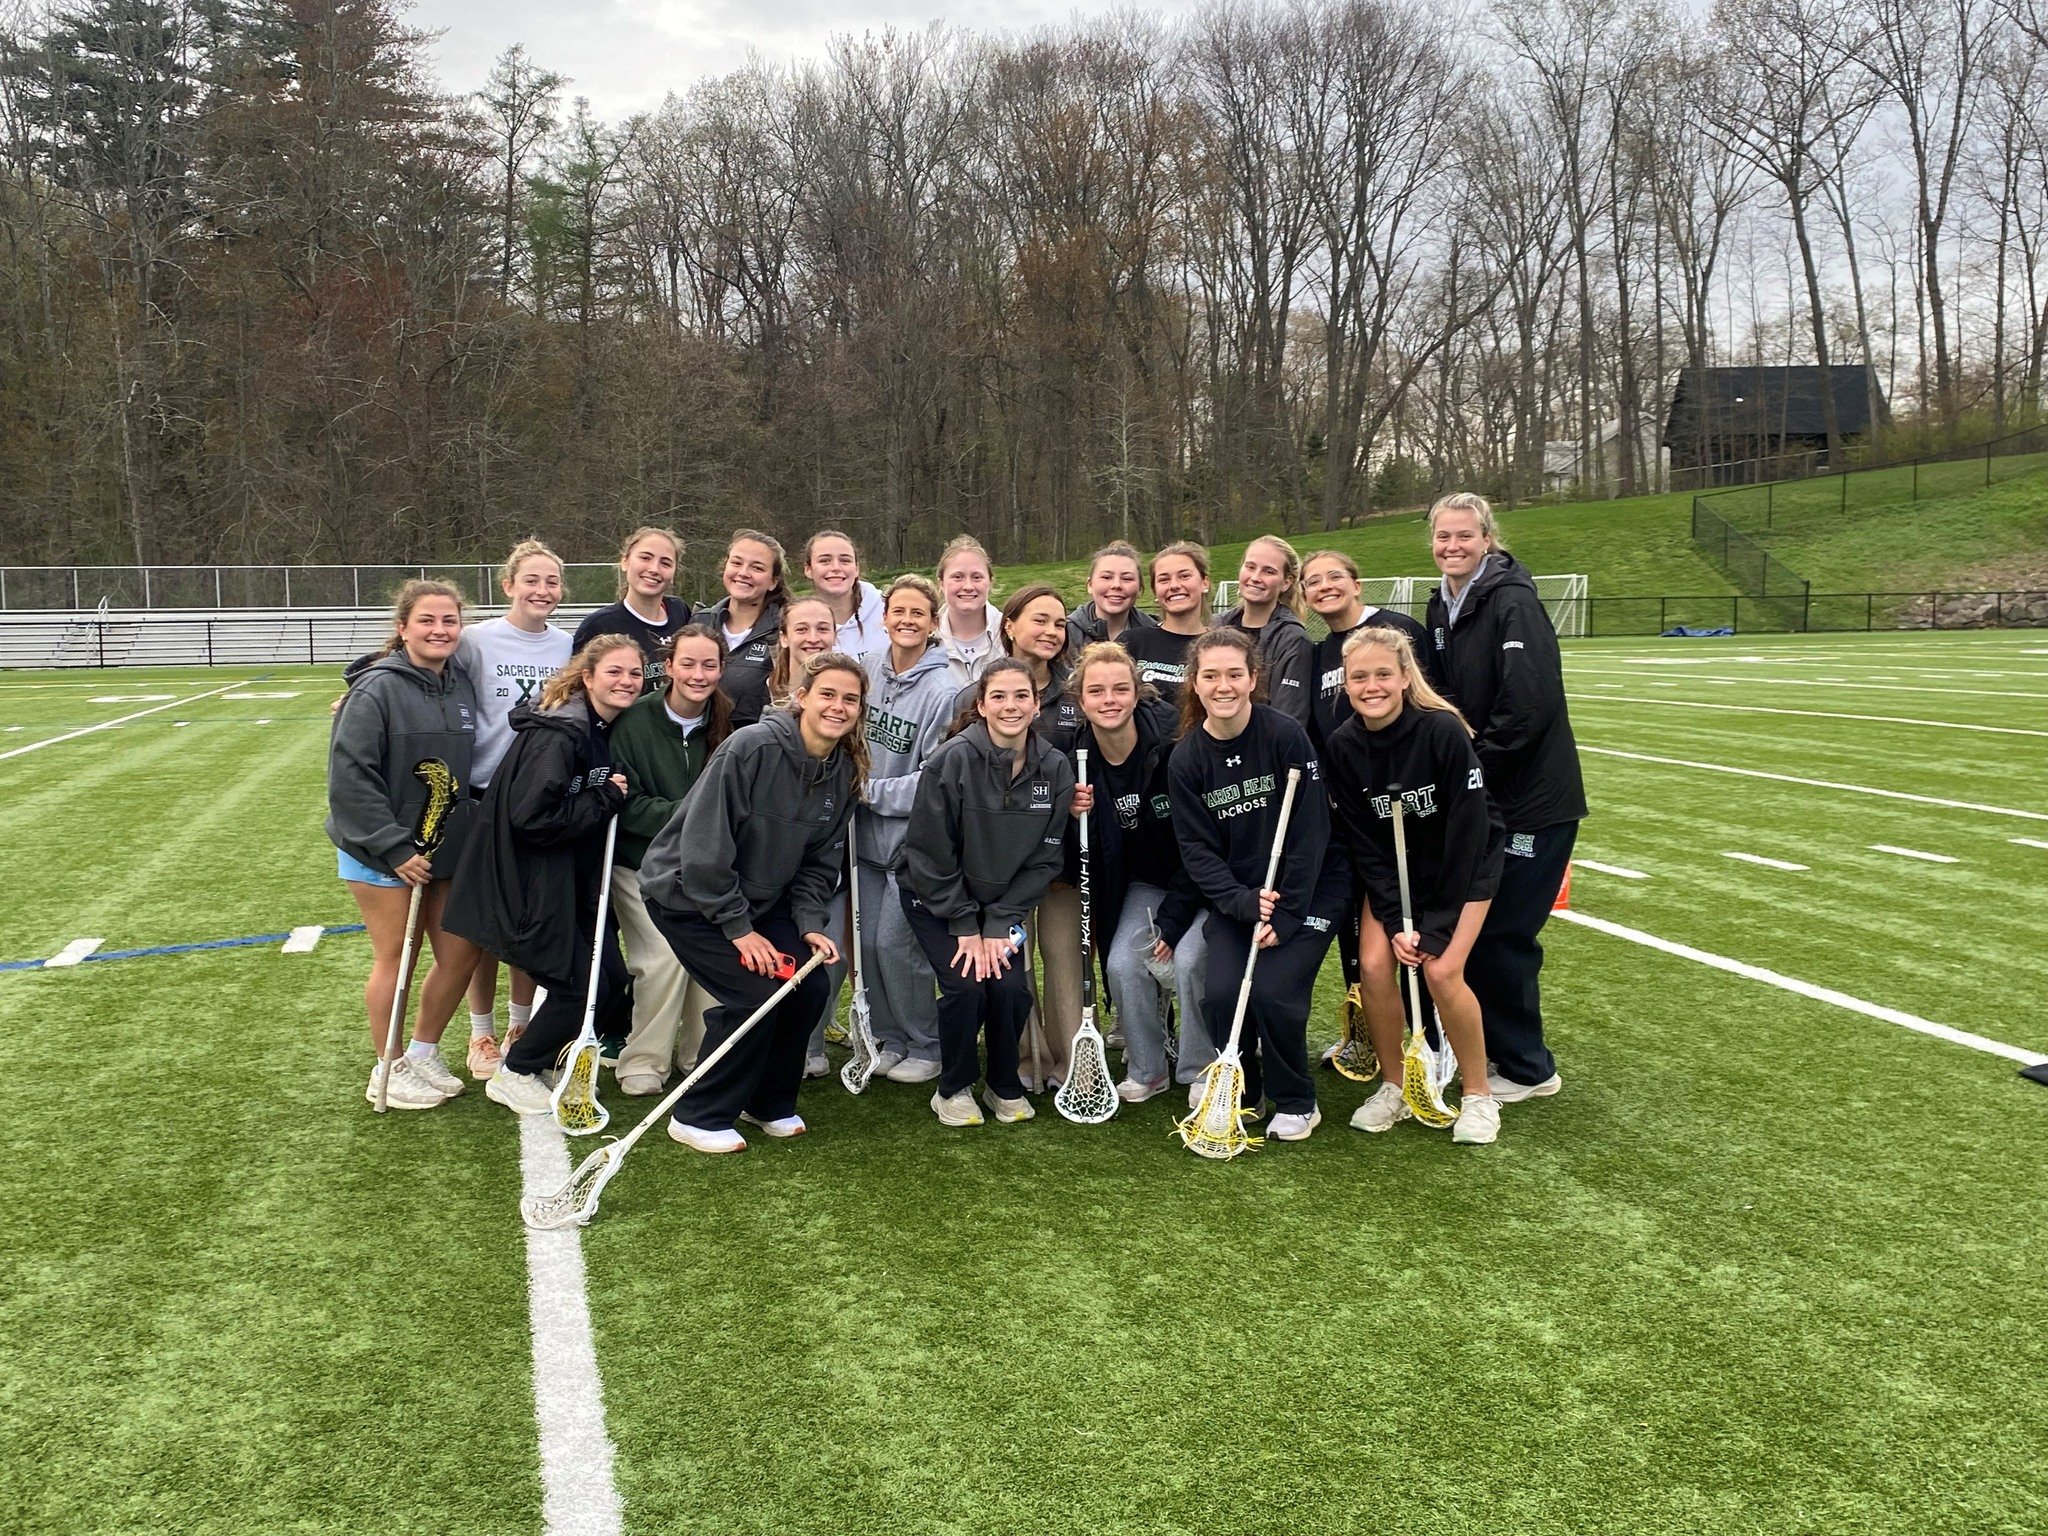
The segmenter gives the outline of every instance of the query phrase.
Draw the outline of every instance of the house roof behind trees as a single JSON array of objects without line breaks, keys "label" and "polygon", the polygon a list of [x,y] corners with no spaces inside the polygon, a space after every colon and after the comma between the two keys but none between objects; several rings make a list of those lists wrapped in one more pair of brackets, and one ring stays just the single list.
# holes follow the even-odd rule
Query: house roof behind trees
[{"label": "house roof behind trees", "polygon": [[[1722,367],[1680,371],[1664,433],[1664,445],[1674,447],[1714,438],[1820,437],[1826,433],[1821,394],[1824,370],[1817,366]],[[1840,364],[1826,370],[1834,395],[1839,430],[1846,435],[1868,432],[1871,427],[1871,403],[1874,398],[1881,421],[1887,413],[1881,385],[1869,365]]]}]

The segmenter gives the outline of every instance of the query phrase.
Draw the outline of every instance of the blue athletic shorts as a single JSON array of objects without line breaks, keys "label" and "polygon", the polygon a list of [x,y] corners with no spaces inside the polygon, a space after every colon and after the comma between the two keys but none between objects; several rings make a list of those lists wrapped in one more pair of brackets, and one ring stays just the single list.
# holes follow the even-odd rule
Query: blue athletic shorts
[{"label": "blue athletic shorts", "polygon": [[344,850],[336,848],[339,879],[386,888],[401,888],[406,883],[392,875],[361,862]]}]

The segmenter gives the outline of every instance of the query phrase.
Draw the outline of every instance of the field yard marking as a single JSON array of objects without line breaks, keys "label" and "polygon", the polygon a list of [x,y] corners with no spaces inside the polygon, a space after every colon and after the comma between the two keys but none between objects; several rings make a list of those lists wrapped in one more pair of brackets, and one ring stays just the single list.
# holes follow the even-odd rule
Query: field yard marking
[{"label": "field yard marking", "polygon": [[282,954],[298,954],[311,952],[326,932],[324,925],[315,924],[293,927],[282,946]]},{"label": "field yard marking", "polygon": [[168,709],[223,693],[240,685],[231,683],[200,693],[173,699],[169,703],[158,704],[122,717],[41,740],[0,753],[0,761],[26,754],[42,748],[78,738]]},{"label": "field yard marking", "polygon": [[301,696],[301,691],[248,691],[244,690],[223,695],[226,700],[234,701],[293,699]]},{"label": "field yard marking", "polygon": [[2040,849],[2048,849],[2048,841],[2022,837],[2018,837],[2008,840],[2014,844]]},{"label": "field yard marking", "polygon": [[1889,723],[1913,726],[2048,738],[2048,730],[2044,730],[1853,713],[1804,710],[1777,707],[1736,705],[1705,701],[1686,701],[1644,698],[1622,695],[1593,695],[1568,693],[1566,697],[1588,702],[1621,702],[1660,706],[1817,718],[1840,719],[1871,723]]},{"label": "field yard marking", "polygon": [[1774,987],[2030,1067],[2048,1063],[2048,1056],[1910,1014],[1760,967],[1689,946],[1575,910],[1561,910],[1552,914],[1555,918]]},{"label": "field yard marking", "polygon": [[[2000,690],[1980,690],[1891,683],[1882,689],[1887,692],[1923,692],[1949,696],[2015,698],[2033,700],[2048,700],[2048,692]],[[1737,679],[1718,679],[1765,687],[1825,687],[1872,691],[1878,686],[1868,682],[1826,681],[1816,679],[1753,676]],[[1577,666],[1567,669],[1572,673],[1592,675],[1605,674],[1640,678],[1640,674],[1593,667]],[[1686,682],[1706,682],[1716,680],[1695,674],[1687,674]],[[1674,682],[1656,682],[1652,686],[1680,686]]]},{"label": "field yard marking", "polygon": [[1866,845],[1870,850],[1932,863],[1953,864],[1961,862],[1959,858],[1894,845],[1882,844]]},{"label": "field yard marking", "polygon": [[1792,872],[1807,872],[1810,866],[1758,855],[1736,851],[1726,851],[1723,856],[1730,859],[1778,870]]},{"label": "field yard marking", "polygon": [[1651,877],[1645,872],[1583,858],[1577,858],[1572,861],[1577,867],[1629,880],[1644,880]]},{"label": "field yard marking", "polygon": [[71,941],[57,954],[43,962],[44,969],[74,967],[104,944],[104,939],[99,937],[87,937]]},{"label": "field yard marking", "polygon": [[174,699],[177,695],[160,693],[147,694],[120,694],[91,696],[88,701],[92,703],[130,703],[153,702]]},{"label": "field yard marking", "polygon": [[[621,1536],[624,1508],[613,1478],[615,1448],[607,1432],[586,1289],[580,1227],[545,1231],[526,1229],[529,1315],[543,1492],[542,1515],[544,1536]],[[523,1193],[550,1193],[566,1183],[572,1170],[565,1140],[550,1115],[523,1115],[519,1117]]]},{"label": "field yard marking", "polygon": [[1656,764],[1675,766],[1860,794],[1909,802],[2037,821],[2048,822],[2048,813],[1962,801],[1834,781],[1823,780],[1691,760],[1640,753],[1581,744],[1580,752]]},{"label": "field yard marking", "polygon": [[[142,947],[116,951],[100,951],[86,955],[80,963],[91,964],[165,955],[277,945],[291,936],[287,933],[275,932],[266,934]],[[38,959],[0,962],[0,973],[46,969],[51,962]],[[365,932],[363,923],[327,925],[324,932],[330,937]]]}]

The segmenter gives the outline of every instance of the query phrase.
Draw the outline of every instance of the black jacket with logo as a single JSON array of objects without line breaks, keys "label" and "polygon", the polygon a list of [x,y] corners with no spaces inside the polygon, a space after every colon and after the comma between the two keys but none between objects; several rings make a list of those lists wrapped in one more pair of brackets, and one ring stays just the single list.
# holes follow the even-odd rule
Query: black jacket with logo
[{"label": "black jacket with logo", "polygon": [[1177,705],[1180,690],[1186,679],[1187,653],[1198,635],[1182,635],[1156,624],[1141,630],[1127,631],[1122,641],[1137,663],[1141,681],[1149,682],[1169,705]]},{"label": "black jacket with logo", "polygon": [[1429,596],[1427,619],[1443,692],[1458,706],[1475,733],[1474,745],[1489,791],[1509,831],[1534,831],[1586,817],[1587,807],[1578,755],[1567,709],[1558,639],[1527,570],[1504,550],[1494,550],[1465,595],[1454,626],[1440,588]]},{"label": "black jacket with logo", "polygon": [[[1155,701],[1136,710],[1137,743],[1133,751],[1140,802],[1132,809],[1134,826],[1128,833],[1117,810],[1098,789],[1096,808],[1089,816],[1090,854],[1090,919],[1098,956],[1117,931],[1128,886],[1135,877],[1125,844],[1128,838],[1145,838],[1153,848],[1171,851],[1175,871],[1153,921],[1169,948],[1178,944],[1201,910],[1201,897],[1180,859],[1172,809],[1168,770],[1174,747],[1174,717],[1161,701]],[[1089,753],[1091,782],[1101,785],[1105,760],[1091,726],[1084,724],[1068,754],[1071,762],[1084,747]],[[1063,882],[1079,887],[1079,818],[1075,817],[1067,833]]]},{"label": "black jacket with logo", "polygon": [[1306,727],[1312,717],[1314,647],[1299,616],[1285,605],[1276,605],[1267,623],[1257,630],[1247,629],[1242,620],[1242,604],[1222,615],[1217,624],[1233,626],[1255,640],[1269,704]]},{"label": "black jacket with logo", "polygon": [[1406,708],[1394,722],[1375,732],[1356,716],[1336,730],[1327,753],[1333,818],[1352,859],[1356,885],[1362,889],[1373,916],[1390,935],[1400,931],[1399,881],[1392,827],[1391,786],[1399,784],[1414,923],[1424,951],[1439,955],[1447,948],[1466,902],[1491,899],[1499,885],[1505,840],[1503,824],[1485,790],[1483,772],[1464,725],[1449,711]]},{"label": "black jacket with logo", "polygon": [[[1068,617],[1069,646],[1076,653],[1087,644],[1110,639],[1106,622],[1097,612],[1094,602],[1090,600],[1074,610]],[[1136,635],[1158,627],[1159,621],[1152,615],[1134,605],[1127,613],[1126,627],[1115,639],[1128,647]]]},{"label": "black jacket with logo", "polygon": [[665,689],[665,663],[659,654],[675,631],[692,620],[692,608],[685,599],[670,596],[662,599],[665,617],[661,626],[650,625],[621,600],[594,611],[579,624],[572,639],[572,651],[579,651],[593,639],[610,634],[622,634],[635,641],[643,656],[643,693],[656,693]]},{"label": "black jacket with logo", "polygon": [[1062,863],[1062,844],[1071,811],[1074,774],[1067,757],[1037,733],[1026,734],[1022,772],[1013,774],[1014,753],[994,745],[984,722],[977,721],[942,743],[925,761],[896,868],[900,883],[956,936],[1003,938],[1037,906]]},{"label": "black jacket with logo", "polygon": [[[770,682],[784,606],[772,600],[764,604],[761,615],[738,646],[729,651],[721,681],[721,688],[734,703],[733,724],[737,727],[758,723],[768,713]],[[729,596],[695,613],[695,621],[723,634],[730,603]]]},{"label": "black jacket with logo", "polygon": [[1425,628],[1407,615],[1394,610],[1367,607],[1359,624],[1343,631],[1332,631],[1314,644],[1313,661],[1315,684],[1311,734],[1319,748],[1327,748],[1337,729],[1355,715],[1343,685],[1342,653],[1345,642],[1362,628],[1388,628],[1407,635],[1415,651],[1417,662],[1433,685],[1439,685],[1435,670],[1437,658]]}]

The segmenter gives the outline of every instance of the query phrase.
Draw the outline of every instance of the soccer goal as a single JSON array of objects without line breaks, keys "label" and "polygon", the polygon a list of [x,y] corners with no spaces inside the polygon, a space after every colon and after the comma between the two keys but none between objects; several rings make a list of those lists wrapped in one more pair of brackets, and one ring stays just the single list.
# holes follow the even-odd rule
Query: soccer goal
[{"label": "soccer goal", "polygon": [[[1536,575],[1533,582],[1559,637],[1581,637],[1588,633],[1589,579],[1585,574]],[[1422,621],[1430,593],[1439,578],[1431,576],[1361,578],[1361,599],[1371,606],[1398,610]],[[1233,579],[1215,583],[1212,601],[1218,615],[1238,604],[1238,583]],[[1303,606],[1300,616],[1311,637],[1319,639],[1328,632],[1321,619]]]}]

